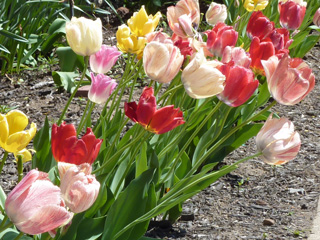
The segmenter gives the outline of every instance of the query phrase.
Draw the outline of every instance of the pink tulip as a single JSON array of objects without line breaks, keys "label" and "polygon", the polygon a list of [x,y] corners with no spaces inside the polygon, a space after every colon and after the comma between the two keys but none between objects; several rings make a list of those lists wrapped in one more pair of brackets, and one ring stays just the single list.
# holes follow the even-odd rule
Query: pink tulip
[{"label": "pink tulip", "polygon": [[308,93],[314,88],[315,82],[315,77],[311,70],[308,66],[302,59],[298,58],[290,58],[288,54],[284,54],[280,61],[277,56],[272,56],[266,61],[261,61],[265,71],[268,84],[269,91],[275,100],[281,104],[286,105],[293,105],[298,103],[305,98]]},{"label": "pink tulip", "polygon": [[224,89],[221,93],[216,96],[226,104],[230,106],[235,107],[239,106],[246,102],[252,95],[257,88],[259,84],[258,80],[254,79],[254,73],[249,69],[245,68],[241,66],[236,66],[223,65],[219,69],[226,77]]},{"label": "pink tulip", "polygon": [[305,15],[307,3],[302,0],[279,0],[278,8],[280,13],[280,22],[281,26],[289,30],[294,30],[298,29],[301,25],[303,21]]},{"label": "pink tulip", "polygon": [[173,44],[168,43],[166,44],[158,42],[152,42],[147,44],[144,50],[143,57],[143,64],[145,72],[149,78],[156,81],[160,83],[167,83],[171,81],[175,77],[179,71],[183,62],[184,58],[181,54],[179,48],[174,46]]},{"label": "pink tulip", "polygon": [[74,215],[66,210],[64,201],[61,199],[61,195],[59,187],[53,185],[50,181],[47,173],[36,171],[38,170],[31,170],[22,180],[10,193],[7,198],[5,204],[5,209],[8,216],[15,226],[21,231],[30,235],[34,235],[50,231],[68,223]]},{"label": "pink tulip", "polygon": [[117,50],[116,46],[111,47],[106,45],[102,45],[99,51],[94,54],[90,56],[90,67],[93,72],[103,74],[107,73],[114,65],[118,59],[118,58],[121,54],[121,52]]},{"label": "pink tulip", "polygon": [[208,37],[207,40],[207,47],[209,51],[213,54],[218,57],[221,57],[224,50],[226,46],[235,46],[236,43],[238,38],[238,34],[233,28],[233,27],[220,22],[211,30],[209,30],[205,32]]},{"label": "pink tulip", "polygon": [[199,4],[198,0],[181,0],[175,5],[177,6],[171,6],[167,8],[167,17],[169,25],[169,26],[174,33],[183,38],[190,37],[194,35],[193,30],[193,26],[197,27],[199,25],[200,19],[200,13]]},{"label": "pink tulip", "polygon": [[239,47],[233,47],[227,46],[224,51],[222,57],[221,61],[224,63],[234,62],[235,65],[241,66],[245,68],[249,68],[251,63],[251,59],[249,55],[247,54],[243,48]]},{"label": "pink tulip", "polygon": [[301,144],[300,137],[299,133],[295,132],[293,123],[286,118],[272,119],[272,114],[271,114],[259,132],[256,137],[256,143],[258,151],[262,153],[261,157],[265,163],[273,165],[278,165],[283,164],[295,158],[298,153]]},{"label": "pink tulip", "polygon": [[320,28],[320,9],[319,7],[314,15],[313,20],[313,22],[316,26]]},{"label": "pink tulip", "polygon": [[155,41],[159,42],[164,43],[168,41],[171,41],[172,42],[169,35],[161,31],[163,30],[161,28],[160,31],[158,31],[152,32],[146,35],[147,42],[149,43],[153,41]]},{"label": "pink tulip", "polygon": [[60,175],[61,180],[60,182],[61,194],[70,210],[75,213],[79,213],[84,211],[90,208],[95,201],[99,193],[100,185],[98,181],[96,180],[94,175],[90,175],[91,173],[91,165],[84,163],[85,164],[69,166],[62,176]]},{"label": "pink tulip", "polygon": [[261,40],[263,40],[265,38],[273,31],[274,27],[274,22],[270,21],[266,16],[265,17],[261,11],[255,11],[257,12],[253,12],[248,22],[246,31],[249,38],[252,39],[254,38],[252,37],[257,37]]},{"label": "pink tulip", "polygon": [[88,93],[88,98],[93,102],[99,104],[105,103],[115,88],[116,88],[117,84],[114,80],[109,77],[102,74],[98,74],[96,77],[92,72],[91,74],[91,78],[92,82]]}]

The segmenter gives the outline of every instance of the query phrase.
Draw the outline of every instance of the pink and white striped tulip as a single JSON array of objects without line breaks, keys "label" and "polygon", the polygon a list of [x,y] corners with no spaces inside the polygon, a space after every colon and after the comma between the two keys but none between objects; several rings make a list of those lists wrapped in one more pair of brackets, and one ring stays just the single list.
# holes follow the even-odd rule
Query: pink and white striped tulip
[{"label": "pink and white striped tulip", "polygon": [[224,63],[228,63],[231,61],[233,61],[235,65],[241,66],[247,68],[249,68],[251,63],[251,59],[249,55],[243,48],[239,47],[233,47],[227,46],[224,51],[222,57],[221,61]]},{"label": "pink and white striped tulip", "polygon": [[274,99],[281,104],[286,105],[293,105],[298,103],[305,98],[308,93],[314,88],[315,82],[315,77],[308,65],[300,58],[291,58],[285,53],[279,61],[278,56],[271,56],[267,61],[262,60],[261,62],[265,71],[268,84],[269,91]]},{"label": "pink and white striped tulip", "polygon": [[256,137],[256,143],[258,151],[262,153],[261,157],[264,162],[273,165],[280,165],[285,163],[295,158],[298,153],[301,144],[300,137],[299,133],[294,131],[294,126],[292,122],[286,118],[272,119],[272,113],[268,118],[264,125],[259,132]]},{"label": "pink and white striped tulip", "polygon": [[88,94],[88,98],[93,102],[99,104],[105,103],[117,85],[116,81],[107,76],[103,74],[99,74],[95,77],[93,73],[91,73],[91,85]]},{"label": "pink and white striped tulip", "polygon": [[320,28],[320,6],[315,13],[313,18],[313,22],[316,26]]},{"label": "pink and white striped tulip", "polygon": [[32,169],[9,194],[5,203],[5,209],[8,216],[14,225],[21,231],[31,235],[35,235],[53,230],[68,223],[73,218],[73,213],[68,212],[63,201],[59,187],[55,186],[50,181],[47,173]]},{"label": "pink and white striped tulip", "polygon": [[207,23],[213,26],[219,22],[225,22],[225,21],[227,18],[227,9],[226,5],[222,4],[218,4],[214,2],[212,2],[209,7],[206,13],[206,19]]},{"label": "pink and white striped tulip", "polygon": [[62,196],[70,210],[75,213],[79,213],[84,211],[91,207],[95,201],[99,193],[100,183],[96,179],[94,175],[90,175],[92,170],[90,164],[84,163],[85,164],[78,165],[68,166],[66,170],[63,175],[60,175],[61,180],[60,183],[61,192]]},{"label": "pink and white striped tulip", "polygon": [[281,26],[289,30],[294,30],[298,29],[301,25],[303,21],[305,14],[306,10],[307,2],[306,2],[302,0],[279,0],[278,8],[280,13],[280,22]]},{"label": "pink and white striped tulip", "polygon": [[103,74],[107,73],[114,65],[118,59],[118,58],[121,54],[121,52],[117,50],[116,46],[112,46],[102,45],[99,51],[94,54],[90,56],[90,67],[93,72]]},{"label": "pink and white striped tulip", "polygon": [[176,76],[180,69],[184,59],[184,56],[180,52],[179,48],[174,46],[173,43],[162,43],[154,41],[147,44],[144,50],[143,57],[143,63],[145,72],[149,78],[156,81],[160,83],[168,83]]}]

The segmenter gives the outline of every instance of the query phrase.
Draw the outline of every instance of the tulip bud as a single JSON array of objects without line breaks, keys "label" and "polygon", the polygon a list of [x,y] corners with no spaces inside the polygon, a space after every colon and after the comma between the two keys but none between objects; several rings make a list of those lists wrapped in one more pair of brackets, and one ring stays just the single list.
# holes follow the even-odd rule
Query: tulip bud
[{"label": "tulip bud", "polygon": [[293,105],[298,103],[305,98],[308,93],[314,88],[315,82],[315,77],[311,70],[308,66],[303,60],[299,58],[295,58],[291,59],[288,54],[284,54],[280,60],[275,56],[270,57],[267,61],[261,61],[265,71],[268,84],[269,91],[274,99],[281,104],[286,105]]},{"label": "tulip bud", "polygon": [[269,1],[267,0],[244,0],[244,8],[248,11],[250,12],[255,11],[264,10],[268,4]]},{"label": "tulip bud", "polygon": [[29,143],[35,135],[37,129],[35,123],[31,123],[29,130],[24,130],[28,124],[28,117],[22,112],[18,110],[10,110],[6,115],[0,114],[0,145],[6,152],[16,153],[24,149]]},{"label": "tulip bud", "polygon": [[274,22],[270,21],[266,16],[265,17],[261,11],[253,12],[248,22],[246,31],[249,38],[252,39],[254,38],[252,37],[257,37],[261,40],[262,40],[268,36],[274,29]]},{"label": "tulip bud", "polygon": [[50,231],[68,223],[74,215],[66,210],[64,201],[61,198],[61,193],[59,187],[53,185],[50,181],[47,173],[37,171],[33,169],[21,181],[9,194],[5,203],[5,209],[8,216],[14,225],[21,231],[30,235],[34,235]]},{"label": "tulip bud", "polygon": [[320,9],[319,7],[314,15],[313,20],[313,22],[316,26],[320,28]]},{"label": "tulip bud", "polygon": [[196,53],[194,57],[188,65],[184,69],[181,76],[181,80],[184,85],[186,91],[190,97],[198,99],[211,97],[218,94],[222,92],[224,88],[225,76],[216,68],[223,64],[215,60],[207,61],[202,50],[200,52]]},{"label": "tulip bud", "polygon": [[80,165],[74,165],[68,168],[64,175],[59,177],[61,177],[60,185],[61,191],[62,196],[65,201],[67,207],[69,207],[71,211],[75,213],[79,213],[84,211],[91,207],[95,201],[99,193],[100,183],[96,180],[94,175],[90,175],[91,173],[91,165],[85,163]]},{"label": "tulip bud", "polygon": [[280,13],[280,22],[281,26],[289,30],[294,30],[298,29],[301,25],[303,21],[305,15],[307,3],[302,0],[279,0],[278,8]]},{"label": "tulip bud", "polygon": [[225,5],[223,4],[218,4],[214,2],[212,2],[209,7],[209,8],[206,13],[206,19],[207,23],[213,26],[219,22],[225,22],[225,21],[227,18],[227,9]]},{"label": "tulip bud", "polygon": [[93,102],[99,104],[105,103],[117,85],[116,81],[107,76],[103,74],[99,74],[95,77],[93,73],[91,73],[91,85],[88,94],[88,98]]},{"label": "tulip bud", "polygon": [[268,118],[264,125],[259,132],[256,137],[256,143],[258,151],[262,153],[261,157],[265,163],[273,165],[278,165],[283,164],[295,158],[298,153],[301,144],[300,137],[299,133],[295,132],[293,123],[286,118],[272,119],[272,113]]},{"label": "tulip bud", "polygon": [[132,17],[128,20],[128,25],[130,28],[131,32],[135,34],[138,37],[143,37],[147,34],[153,32],[157,26],[160,18],[161,18],[161,13],[157,12],[155,16],[150,15],[148,16],[144,6],[143,5],[139,11],[140,12],[135,12]]},{"label": "tulip bud", "polygon": [[90,56],[90,67],[93,72],[98,73],[104,74],[108,72],[114,65],[118,59],[118,58],[121,54],[121,52],[119,52],[115,46],[111,47],[110,47],[106,45],[102,45],[100,50],[94,54]]},{"label": "tulip bud", "polygon": [[71,21],[66,23],[66,35],[68,43],[74,52],[80,55],[85,56],[89,56],[99,51],[101,47],[102,43],[102,24],[99,18],[95,21],[81,17],[80,18],[72,17]]},{"label": "tulip bud", "polygon": [[233,61],[235,65],[241,66],[245,68],[249,68],[251,63],[251,59],[247,52],[242,48],[240,47],[233,47],[227,46],[224,51],[222,57],[221,61],[224,63],[228,63],[232,61]]},{"label": "tulip bud", "polygon": [[171,42],[166,44],[157,42],[151,42],[145,47],[143,57],[143,63],[145,72],[150,79],[157,81],[160,83],[167,83],[171,81],[175,77],[179,71],[184,59],[180,52],[179,48],[175,47]]}]

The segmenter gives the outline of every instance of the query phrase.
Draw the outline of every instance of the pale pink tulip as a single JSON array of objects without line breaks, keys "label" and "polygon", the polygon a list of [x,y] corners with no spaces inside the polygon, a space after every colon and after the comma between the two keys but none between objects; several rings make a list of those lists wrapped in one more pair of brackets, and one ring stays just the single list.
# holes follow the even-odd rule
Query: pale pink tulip
[{"label": "pale pink tulip", "polygon": [[198,0],[181,0],[174,6],[168,7],[167,12],[167,17],[169,25],[169,26],[174,33],[183,38],[194,36],[193,27],[197,27],[199,25],[200,17],[200,13],[199,4]]},{"label": "pale pink tulip", "polygon": [[224,85],[226,77],[218,70],[218,67],[222,65],[222,63],[215,60],[207,61],[201,48],[200,52],[196,53],[194,57],[190,62],[184,69],[181,76],[181,80],[184,85],[186,91],[189,96],[196,99],[207,98],[216,95],[220,93],[224,90]]},{"label": "pale pink tulip", "polygon": [[94,175],[90,175],[91,173],[91,165],[86,163],[79,165],[69,166],[62,176],[60,176],[61,179],[60,184],[61,192],[62,196],[66,203],[67,207],[69,207],[71,211],[75,213],[79,213],[84,211],[91,207],[95,201],[99,193],[100,185],[98,181],[96,180]]},{"label": "pale pink tulip", "polygon": [[5,209],[8,216],[15,226],[21,231],[30,235],[34,235],[50,231],[66,224],[72,219],[73,214],[67,211],[64,201],[61,198],[61,193],[59,187],[53,185],[50,181],[47,173],[36,171],[38,170],[31,170],[13,190],[9,194],[6,200]]},{"label": "pale pink tulip", "polygon": [[298,103],[305,98],[308,93],[314,88],[315,82],[315,77],[308,65],[300,58],[291,58],[285,53],[279,61],[278,56],[273,56],[266,60],[261,60],[261,62],[265,71],[268,84],[269,91],[274,99],[281,104],[286,105],[293,105]]},{"label": "pale pink tulip", "polygon": [[246,53],[244,49],[240,47],[234,47],[226,46],[222,56],[222,60],[220,60],[224,63],[228,63],[231,61],[233,61],[235,65],[242,66],[246,68],[249,68],[251,63],[251,59],[248,53]]},{"label": "pale pink tulip", "polygon": [[271,114],[257,135],[256,139],[256,143],[258,151],[262,153],[261,157],[265,163],[274,165],[278,165],[283,164],[295,158],[298,153],[301,144],[300,137],[299,133],[294,131],[294,127],[293,123],[286,118],[272,119],[272,114]]},{"label": "pale pink tulip", "polygon": [[316,26],[320,28],[320,9],[319,7],[314,15],[313,20],[313,22]]},{"label": "pale pink tulip", "polygon": [[163,32],[162,33],[162,29],[159,31],[152,32],[146,35],[147,42],[150,43],[150,42],[155,41],[163,43],[170,41],[172,42],[169,35]]},{"label": "pale pink tulip", "polygon": [[102,74],[98,74],[96,77],[92,72],[91,74],[91,85],[88,94],[88,98],[93,102],[99,104],[105,103],[115,88],[116,88],[117,84],[114,80],[109,77]]},{"label": "pale pink tulip", "polygon": [[174,46],[172,43],[166,43],[166,44],[154,41],[146,45],[143,55],[143,63],[145,72],[149,78],[156,81],[160,83],[168,83],[176,76],[180,69],[184,59],[183,55],[181,55],[179,48]]},{"label": "pale pink tulip", "polygon": [[225,21],[227,18],[227,9],[226,5],[222,4],[217,4],[219,3],[212,2],[209,7],[209,8],[206,13],[206,19],[207,23],[213,26],[219,22],[225,22]]},{"label": "pale pink tulip", "polygon": [[93,72],[98,73],[104,74],[108,72],[114,65],[118,59],[118,58],[121,54],[121,52],[117,50],[118,49],[114,46],[111,47],[106,45],[102,45],[99,51],[94,54],[90,56],[90,67]]}]

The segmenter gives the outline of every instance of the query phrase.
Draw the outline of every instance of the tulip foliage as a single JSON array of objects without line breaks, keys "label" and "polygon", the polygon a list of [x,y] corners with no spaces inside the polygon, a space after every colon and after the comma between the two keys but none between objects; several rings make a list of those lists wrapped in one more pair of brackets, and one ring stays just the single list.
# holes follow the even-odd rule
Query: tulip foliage
[{"label": "tulip foliage", "polygon": [[[148,15],[143,5],[126,23],[119,26],[116,36],[118,47],[102,45],[101,21],[73,17],[66,25],[66,39],[71,48],[83,61],[82,73],[60,118],[50,125],[48,119],[35,136],[36,127],[32,123],[29,130],[24,130],[29,121],[24,113],[16,110],[0,116],[0,147],[6,151],[2,164],[9,153],[13,153],[20,158],[33,137],[33,147],[35,151],[32,161],[33,169],[9,195],[5,203],[6,220],[11,221],[22,234],[38,234],[34,239],[52,238],[61,240],[70,239],[122,239],[135,240],[142,239],[151,219],[161,215],[172,223],[180,216],[183,202],[236,168],[239,163],[258,156],[265,164],[276,165],[287,163],[297,157],[301,144],[299,133],[295,131],[293,123],[285,117],[277,119],[269,109],[277,103],[290,106],[297,104],[305,98],[315,85],[315,77],[308,65],[301,59],[319,39],[319,35],[309,35],[310,30],[319,26],[307,27],[312,20],[318,24],[320,2],[309,6],[303,1],[279,1],[279,6],[271,1],[238,1],[239,6],[229,5],[211,4],[205,14],[207,23],[200,21],[201,14],[198,0],[181,0],[167,10],[168,25],[173,33],[157,28],[162,14]],[[87,104],[78,124],[64,122],[65,114],[74,95],[86,77],[90,81]],[[214,167],[229,154],[256,136],[257,153],[219,169]],[[108,74],[120,57],[124,63],[121,79],[112,79]],[[97,103],[104,107],[97,119],[92,119],[91,113]],[[287,8],[290,15],[285,17],[282,12]],[[0,229],[12,226],[2,223]],[[92,72],[86,75],[89,65]],[[40,221],[44,215],[47,221]],[[300,28],[300,33],[292,31]]]}]

